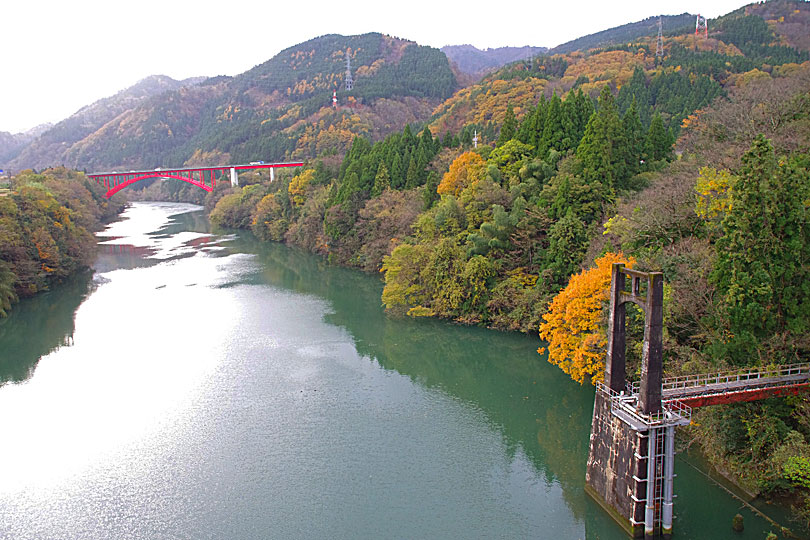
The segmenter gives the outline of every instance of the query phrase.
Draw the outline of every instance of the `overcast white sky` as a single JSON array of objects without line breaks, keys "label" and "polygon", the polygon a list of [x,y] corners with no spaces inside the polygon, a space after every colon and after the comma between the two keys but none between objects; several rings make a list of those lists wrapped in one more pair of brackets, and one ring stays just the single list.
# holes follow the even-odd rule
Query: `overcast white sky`
[{"label": "overcast white sky", "polygon": [[480,48],[529,45],[552,47],[578,37],[658,14],[700,13],[710,18],[722,15],[750,2],[729,0],[663,2],[654,0],[493,2],[428,0],[386,1],[362,0],[335,2],[308,0],[282,2],[262,0],[147,0],[129,1],[101,0],[0,0],[0,131],[20,132],[45,122],[57,122],[76,112],[80,107],[117,92],[152,74],[163,74],[178,79],[194,76],[235,75],[269,59],[282,49],[327,33],[350,35],[375,31],[437,47],[452,44],[472,44]]}]

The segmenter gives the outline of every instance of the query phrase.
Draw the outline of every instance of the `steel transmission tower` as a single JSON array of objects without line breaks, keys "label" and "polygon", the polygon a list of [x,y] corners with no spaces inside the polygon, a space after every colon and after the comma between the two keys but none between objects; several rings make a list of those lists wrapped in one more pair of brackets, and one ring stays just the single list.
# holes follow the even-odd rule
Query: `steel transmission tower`
[{"label": "steel transmission tower", "polygon": [[695,37],[702,33],[706,39],[708,36],[708,26],[707,19],[699,14],[697,16],[696,22]]},{"label": "steel transmission tower", "polygon": [[351,50],[347,49],[346,54],[346,64],[345,85],[345,89],[350,92],[353,88],[353,80],[351,72],[350,57],[350,51]]},{"label": "steel transmission tower", "polygon": [[659,17],[658,26],[658,31],[657,44],[656,55],[658,59],[663,59],[663,46],[662,23],[662,17]]}]

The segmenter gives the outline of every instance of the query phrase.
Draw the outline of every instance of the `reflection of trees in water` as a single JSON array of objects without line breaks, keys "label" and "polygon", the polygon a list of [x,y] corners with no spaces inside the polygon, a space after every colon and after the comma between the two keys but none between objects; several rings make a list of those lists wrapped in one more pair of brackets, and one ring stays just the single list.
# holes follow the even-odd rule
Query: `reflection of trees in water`
[{"label": "reflection of trees in water", "polygon": [[172,215],[170,223],[164,228],[157,232],[160,234],[175,234],[186,231],[204,233],[210,232],[210,224],[204,211],[200,210]]},{"label": "reflection of trees in water", "polygon": [[382,367],[407,376],[420,385],[441,390],[482,410],[502,435],[511,458],[521,449],[548,483],[559,482],[569,508],[579,519],[600,521],[602,516],[594,517],[583,491],[594,392],[589,386],[581,387],[537,354],[538,340],[527,336],[452,325],[444,321],[401,319],[384,316],[380,298],[383,283],[357,271],[327,265],[321,258],[276,244],[259,243],[247,235],[242,235],[230,245],[241,252],[256,253],[263,264],[262,275],[256,279],[278,287],[327,299],[334,310],[325,317],[326,322],[340,326],[350,333],[359,353],[376,360]]},{"label": "reflection of trees in water", "polygon": [[11,382],[22,382],[31,377],[40,358],[61,347],[72,345],[75,311],[88,295],[92,287],[92,272],[86,271],[55,287],[51,290],[22,301],[16,306],[8,318],[0,319],[0,384]]}]

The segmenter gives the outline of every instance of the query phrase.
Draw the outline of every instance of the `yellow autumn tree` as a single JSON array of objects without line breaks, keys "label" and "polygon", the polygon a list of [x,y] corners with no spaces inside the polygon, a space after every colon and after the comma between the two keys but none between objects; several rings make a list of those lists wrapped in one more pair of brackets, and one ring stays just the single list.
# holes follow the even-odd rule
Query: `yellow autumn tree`
[{"label": "yellow autumn tree", "polygon": [[288,187],[288,191],[293,200],[293,203],[297,206],[302,206],[306,201],[306,195],[307,187],[314,178],[315,177],[315,173],[314,169],[308,169],[293,177]]},{"label": "yellow autumn tree", "polygon": [[708,222],[714,221],[718,224],[730,209],[732,187],[736,181],[736,177],[727,170],[723,169],[719,170],[711,167],[702,167],[699,172],[700,175],[696,183],[695,190],[697,195],[696,208],[696,214]]},{"label": "yellow autumn tree", "polygon": [[[548,343],[548,362],[558,366],[574,380],[582,384],[589,375],[593,384],[604,377],[604,363],[607,341],[606,330],[602,323],[602,309],[609,299],[612,265],[616,263],[622,263],[631,268],[636,262],[634,258],[626,258],[623,254],[608,253],[595,261],[596,267],[583,271],[576,275],[572,276],[568,284],[550,303],[548,313],[543,316],[545,322],[540,325],[540,337]],[[538,353],[543,354],[546,348],[539,348]]]},{"label": "yellow autumn tree", "polygon": [[450,194],[457,196],[462,190],[476,182],[482,178],[485,170],[485,161],[476,153],[470,151],[462,154],[453,161],[447,173],[445,173],[437,188],[437,192],[441,195]]}]

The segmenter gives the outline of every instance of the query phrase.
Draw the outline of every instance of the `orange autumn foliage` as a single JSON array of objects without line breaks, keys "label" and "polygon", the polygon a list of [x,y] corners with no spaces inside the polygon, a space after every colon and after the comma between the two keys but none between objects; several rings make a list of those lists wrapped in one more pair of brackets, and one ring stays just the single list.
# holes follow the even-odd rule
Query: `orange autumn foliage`
[{"label": "orange autumn foliage", "polygon": [[449,194],[456,196],[465,188],[475,183],[482,178],[485,168],[486,163],[479,155],[471,151],[462,154],[454,160],[445,174],[437,187],[437,191],[440,195]]},{"label": "orange autumn foliage", "polygon": [[[608,253],[596,260],[596,267],[583,271],[576,275],[572,276],[568,284],[550,303],[548,313],[543,316],[545,322],[540,325],[540,337],[548,343],[548,362],[558,366],[574,380],[582,384],[589,375],[593,384],[604,377],[604,363],[607,341],[606,330],[602,323],[602,310],[609,298],[612,263],[622,263],[631,268],[636,262],[634,258],[627,258],[622,254]],[[546,348],[540,348],[538,352],[543,354]]]}]

